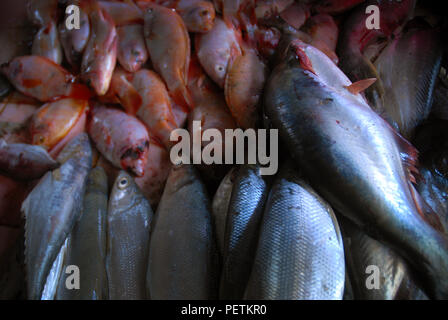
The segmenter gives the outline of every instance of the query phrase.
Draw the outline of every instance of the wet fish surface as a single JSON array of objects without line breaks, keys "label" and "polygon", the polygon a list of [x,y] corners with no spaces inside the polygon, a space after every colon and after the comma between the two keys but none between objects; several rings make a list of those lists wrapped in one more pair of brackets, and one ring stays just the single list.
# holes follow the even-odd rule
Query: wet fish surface
[{"label": "wet fish surface", "polygon": [[59,168],[44,175],[22,204],[22,210],[25,216],[25,255],[28,295],[29,299],[40,299],[47,276],[56,257],[63,243],[71,231],[75,223],[79,218],[88,174],[91,168],[92,154],[90,143],[87,135],[83,133],[74,138],[63,150],[56,160],[62,164]]},{"label": "wet fish surface", "polygon": [[253,266],[244,297],[248,299],[274,299],[341,300],[343,296],[345,277],[344,251],[342,238],[336,218],[331,208],[297,173],[291,165],[287,163],[276,179],[269,195],[260,227],[260,234]]},{"label": "wet fish surface", "polygon": [[114,300],[139,300],[147,298],[146,289],[146,276],[148,261],[150,233],[153,214],[150,204],[143,195],[135,183],[133,179],[128,173],[121,171],[115,181],[111,193],[108,207],[107,226],[107,249],[106,266],[109,289],[109,299]]},{"label": "wet fish surface", "polygon": [[448,238],[439,232],[443,227],[434,212],[422,208],[421,198],[412,184],[416,151],[409,143],[397,135],[387,123],[346,89],[350,84],[342,85],[347,79],[337,67],[321,69],[322,65],[329,66],[328,58],[302,43],[296,43],[291,45],[289,58],[273,70],[265,92],[265,111],[274,128],[278,128],[280,138],[284,141],[311,184],[336,210],[349,217],[376,239],[380,239],[398,250],[415,269],[419,270],[426,280],[426,284],[433,297],[443,298],[448,296]]},{"label": "wet fish surface", "polygon": [[260,175],[260,166],[256,165],[242,165],[239,169],[233,184],[232,193],[227,214],[227,218],[225,232],[223,256],[223,267],[220,285],[220,299],[242,299],[250,274],[255,255],[255,251],[259,234],[259,230],[265,204],[268,194],[269,179]]},{"label": "wet fish surface", "polygon": [[73,265],[77,266],[80,272],[79,289],[67,289],[66,284],[67,277],[71,274],[62,273],[57,291],[57,300],[100,300],[108,298],[108,291],[107,278],[105,266],[106,254],[106,226],[108,198],[108,188],[107,177],[102,167],[95,167],[90,173],[88,178],[81,216],[80,220],[75,225],[69,237],[68,246],[63,271],[65,271],[68,266]]},{"label": "wet fish surface", "polygon": [[217,298],[219,272],[217,247],[211,220],[211,205],[204,186],[200,180],[195,168],[189,165],[173,167],[168,178],[162,198],[156,211],[150,245],[148,273],[148,289],[152,300],[169,299],[187,299],[196,300]]}]

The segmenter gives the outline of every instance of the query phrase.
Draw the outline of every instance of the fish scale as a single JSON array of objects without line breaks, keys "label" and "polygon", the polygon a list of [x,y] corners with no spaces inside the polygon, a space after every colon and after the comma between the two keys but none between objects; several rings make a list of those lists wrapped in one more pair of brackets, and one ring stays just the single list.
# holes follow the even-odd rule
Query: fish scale
[{"label": "fish scale", "polygon": [[[149,248],[150,231],[153,214],[152,210],[148,201],[146,200],[131,176],[122,170],[117,177],[109,200],[107,224],[107,249],[106,266],[109,288],[109,299],[115,300],[118,299],[143,299],[147,298],[147,294],[145,281],[147,272]],[[120,185],[124,180],[127,186]]]},{"label": "fish scale", "polygon": [[88,135],[83,133],[74,138],[64,149],[57,159],[63,165],[52,172],[48,172],[40,181],[29,195],[22,205],[22,211],[25,215],[25,259],[27,275],[28,295],[29,299],[40,299],[48,273],[63,243],[79,218],[87,177],[91,167],[92,155]]},{"label": "fish scale", "polygon": [[345,280],[345,266],[342,240],[337,223],[331,208],[295,173],[291,171],[284,172],[273,185],[266,205],[261,227],[259,240],[254,264],[245,294],[245,299],[342,299]]},{"label": "fish scale", "polygon": [[259,228],[264,205],[268,194],[268,182],[260,174],[260,167],[256,165],[242,165],[239,170],[235,180],[228,210],[224,244],[223,267],[220,286],[220,299],[241,299],[244,293],[245,287],[249,278],[255,252]]}]

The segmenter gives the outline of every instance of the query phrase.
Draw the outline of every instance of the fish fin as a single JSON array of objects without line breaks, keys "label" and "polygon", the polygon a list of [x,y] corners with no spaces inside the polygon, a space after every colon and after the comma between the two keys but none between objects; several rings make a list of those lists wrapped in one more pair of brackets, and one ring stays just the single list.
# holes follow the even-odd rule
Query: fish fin
[{"label": "fish fin", "polygon": [[443,226],[437,214],[433,210],[420,195],[412,183],[409,183],[409,186],[411,193],[413,199],[418,212],[422,219],[428,223],[432,227],[439,232],[446,235],[446,231]]},{"label": "fish fin", "polygon": [[180,85],[172,91],[171,90],[170,94],[176,104],[180,106],[184,112],[189,113],[191,109],[192,110],[194,106],[192,98],[190,93],[186,85]]},{"label": "fish fin", "polygon": [[400,135],[397,131],[390,127],[395,136],[395,140],[399,148],[401,160],[405,169],[408,180],[414,184],[416,183],[416,176],[421,177],[418,168],[417,170],[418,162],[418,150],[408,141]]},{"label": "fish fin", "polygon": [[299,60],[301,68],[308,71],[309,71],[316,75],[316,74],[313,68],[311,60],[309,59],[304,50],[305,46],[306,46],[305,43],[300,40],[293,40],[290,45],[291,50],[292,49],[296,56],[297,60]]},{"label": "fish fin", "polygon": [[345,86],[346,89],[351,93],[356,95],[365,90],[378,80],[375,78],[367,78],[369,79],[365,79],[357,81],[348,86]]}]

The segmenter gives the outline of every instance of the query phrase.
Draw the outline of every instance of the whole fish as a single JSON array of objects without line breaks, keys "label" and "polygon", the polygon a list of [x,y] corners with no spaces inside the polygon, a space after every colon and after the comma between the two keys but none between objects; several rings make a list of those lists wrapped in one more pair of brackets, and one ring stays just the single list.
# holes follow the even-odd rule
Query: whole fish
[{"label": "whole fish", "polygon": [[66,146],[56,160],[62,164],[59,168],[46,174],[34,188],[22,204],[22,211],[25,216],[25,249],[28,296],[31,299],[40,299],[43,291],[45,282],[53,263],[57,256],[61,247],[81,214],[81,209],[87,177],[91,167],[92,154],[88,134],[80,134]]},{"label": "whole fish", "polygon": [[90,91],[82,84],[75,83],[75,77],[62,67],[50,60],[44,57],[36,56],[23,56],[14,58],[11,62],[0,66],[0,70],[17,90],[26,95],[37,99],[43,102],[47,102],[51,100],[55,100],[59,98],[68,97],[80,99],[88,99],[91,95]]},{"label": "whole fish", "polygon": [[147,287],[151,298],[156,300],[163,299],[213,299],[217,297],[218,277],[217,253],[211,218],[210,202],[206,190],[193,166],[187,165],[173,167],[167,181],[165,189],[155,215],[150,243],[148,272],[147,279]]},{"label": "whole fish", "polygon": [[265,81],[266,67],[254,51],[250,50],[246,50],[243,55],[237,57],[229,64],[225,81],[224,90],[227,104],[231,112],[239,127],[246,128],[255,128],[259,113],[258,105]]},{"label": "whole fish", "polygon": [[31,120],[30,127],[30,131],[32,142],[33,144],[41,146],[49,150],[51,150],[68,135],[79,122],[82,122],[83,129],[84,127],[88,106],[88,101],[68,98],[45,104],[35,112]]},{"label": "whole fish", "polygon": [[155,70],[164,80],[175,102],[187,110],[193,107],[190,95],[186,87],[189,63],[190,59],[190,41],[187,29],[181,17],[174,11],[168,8],[149,2],[145,12],[144,33],[146,44],[152,64]]},{"label": "whole fish", "polygon": [[[339,66],[353,82],[369,78],[377,78],[376,83],[365,92],[367,98],[372,104],[375,100],[377,101],[383,97],[385,88],[372,61],[371,56],[376,57],[387,42],[385,41],[395,33],[398,29],[402,27],[412,14],[415,6],[416,0],[391,1],[383,0],[371,0],[364,2],[355,9],[344,22],[340,36],[338,48],[338,56],[340,60]],[[379,21],[380,29],[370,28],[367,22],[369,16],[366,12],[367,6],[374,5],[378,7],[380,12]],[[371,106],[376,109],[376,105]]]},{"label": "whole fish", "polygon": [[248,299],[270,299],[341,300],[343,295],[345,276],[344,250],[342,239],[337,220],[330,206],[294,171],[291,164],[287,164],[274,183],[271,190],[265,207],[260,229],[260,233],[253,266],[244,297]]},{"label": "whole fish", "polygon": [[349,217],[376,239],[380,239],[403,255],[414,268],[419,270],[432,297],[443,298],[448,296],[448,238],[440,233],[443,228],[438,218],[420,197],[411,183],[414,179],[416,150],[402,138],[379,116],[364,103],[359,94],[355,95],[349,90],[353,86],[345,75],[323,54],[315,48],[298,41],[291,43],[288,58],[274,69],[265,89],[265,112],[273,127],[278,128],[280,136],[312,185],[336,210]]},{"label": "whole fish", "polygon": [[233,184],[232,193],[228,209],[225,231],[223,258],[223,267],[220,285],[220,299],[242,299],[250,274],[255,256],[256,248],[259,235],[259,230],[265,204],[269,191],[268,187],[269,179],[260,175],[260,168],[258,165],[242,165],[238,170]]},{"label": "whole fish", "polygon": [[143,29],[142,25],[135,24],[131,25],[122,26],[117,28],[118,38],[118,47],[117,58],[121,66],[126,70],[130,72],[135,72],[141,68],[145,64],[148,59],[148,54],[144,38]]},{"label": "whole fish", "polygon": [[33,41],[32,50],[31,50],[33,55],[42,56],[47,58],[58,64],[62,63],[63,55],[62,48],[59,39],[59,33],[55,23],[51,22],[45,26],[39,29]]},{"label": "whole fish", "polygon": [[109,289],[109,299],[143,299],[147,298],[146,291],[146,274],[148,265],[149,243],[153,213],[150,205],[141,192],[130,175],[121,170],[115,182],[111,192],[108,209],[107,224],[107,251],[106,266]]},{"label": "whole fish", "polygon": [[[410,269],[405,261],[394,251],[385,245],[377,241],[370,237],[346,219],[341,219],[346,259],[355,299],[360,300],[424,300],[428,299],[415,281]],[[370,287],[371,284],[368,278],[372,278],[372,272],[369,267],[373,266],[378,268],[378,280],[377,287]]]},{"label": "whole fish", "polygon": [[225,231],[227,219],[227,215],[231,197],[234,183],[236,177],[237,169],[232,167],[221,182],[219,186],[214,195],[212,203],[212,215],[217,242],[220,253],[222,257],[224,251],[224,247]]},{"label": "whole fish", "polygon": [[227,73],[228,65],[233,58],[242,54],[242,51],[240,45],[241,39],[241,35],[234,26],[226,24],[223,20],[217,17],[213,27],[210,31],[204,34],[197,34],[195,40],[195,47],[199,61],[203,68],[210,78],[222,88],[224,87],[225,78]]},{"label": "whole fish", "polygon": [[143,176],[146,164],[149,145],[149,137],[148,132],[144,125],[137,119],[117,109],[110,108],[100,105],[96,105],[91,112],[91,118],[87,126],[88,133],[102,155],[114,165],[138,176]]},{"label": "whole fish", "polygon": [[139,119],[145,124],[151,134],[155,137],[168,149],[172,144],[170,137],[171,132],[178,127],[173,114],[170,98],[166,87],[162,79],[153,71],[142,69],[135,73],[132,82],[134,87],[140,95],[142,100],[142,103],[136,114]]},{"label": "whole fish", "polygon": [[97,95],[104,95],[108,90],[117,59],[118,37],[115,25],[112,19],[106,12],[101,9],[96,0],[89,0],[89,5],[85,7],[89,17],[90,28],[91,26],[90,36],[85,49],[82,60],[81,69],[82,78],[87,84],[93,88]]},{"label": "whole fish", "polygon": [[107,274],[105,265],[106,261],[106,237],[108,194],[108,188],[107,177],[104,171],[101,167],[95,167],[90,173],[87,182],[82,211],[80,219],[75,225],[69,237],[63,271],[70,265],[75,265],[79,268],[80,274],[79,282],[80,286],[78,290],[70,290],[66,288],[67,273],[63,272],[59,281],[56,298],[59,300],[99,300],[108,298]]},{"label": "whole fish", "polygon": [[[79,22],[79,29],[75,28],[69,30],[66,25],[66,20],[68,17],[67,13],[64,20],[60,23],[59,28],[59,38],[67,60],[70,65],[74,68],[74,70],[78,71],[82,60],[82,55],[87,45],[90,35],[90,24],[89,17],[85,9],[84,11],[81,5],[80,11]],[[71,1],[72,4],[79,5],[83,4],[85,2],[78,3],[78,1]]]},{"label": "whole fish", "polygon": [[0,173],[15,179],[24,180],[30,180],[39,178],[44,175],[47,171],[56,169],[59,165],[42,147],[19,143],[11,144],[6,143],[4,140],[0,139]]},{"label": "whole fish", "polygon": [[385,89],[384,99],[374,105],[383,106],[381,110],[377,110],[392,126],[397,127],[402,136],[408,139],[412,137],[416,126],[429,115],[432,103],[432,97],[442,57],[442,47],[436,30],[425,28],[411,28],[395,38],[380,54],[374,64]]}]

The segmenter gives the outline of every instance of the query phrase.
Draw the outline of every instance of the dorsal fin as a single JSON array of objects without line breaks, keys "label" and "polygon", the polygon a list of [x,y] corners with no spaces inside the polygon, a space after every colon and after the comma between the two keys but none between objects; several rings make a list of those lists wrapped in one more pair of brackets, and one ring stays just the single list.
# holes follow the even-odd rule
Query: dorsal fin
[{"label": "dorsal fin", "polygon": [[369,79],[365,79],[357,81],[348,86],[345,86],[346,89],[351,93],[356,95],[365,90],[369,87],[374,83],[375,83],[377,79],[375,78],[367,78]]}]

